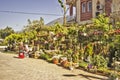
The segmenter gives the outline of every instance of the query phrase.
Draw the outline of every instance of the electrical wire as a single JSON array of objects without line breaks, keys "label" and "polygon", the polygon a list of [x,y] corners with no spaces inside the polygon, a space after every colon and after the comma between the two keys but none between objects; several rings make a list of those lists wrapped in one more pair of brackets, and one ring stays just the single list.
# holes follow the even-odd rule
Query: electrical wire
[{"label": "electrical wire", "polygon": [[4,11],[0,10],[1,13],[15,13],[20,14],[24,14],[37,15],[43,15],[56,16],[63,16],[59,14],[54,14],[42,13],[37,13],[27,12],[23,12],[19,11],[21,12],[17,11]]}]

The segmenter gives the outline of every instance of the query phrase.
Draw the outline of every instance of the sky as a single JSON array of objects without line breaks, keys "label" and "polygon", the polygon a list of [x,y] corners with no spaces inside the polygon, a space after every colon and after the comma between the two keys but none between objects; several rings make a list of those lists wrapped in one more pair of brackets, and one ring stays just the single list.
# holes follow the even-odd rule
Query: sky
[{"label": "sky", "polygon": [[[27,25],[28,23],[28,21],[26,20],[30,19],[31,21],[35,20],[39,20],[41,16],[44,19],[45,23],[45,24],[57,18],[61,17],[62,16],[48,15],[42,15],[28,14],[12,13],[15,12],[19,12],[32,13],[47,14],[53,14],[62,15],[63,13],[59,3],[58,4],[58,0],[0,0],[0,29],[2,29],[8,26],[13,28],[15,31],[19,31],[23,29],[23,27]],[[9,12],[3,12],[5,11],[11,11]]]}]

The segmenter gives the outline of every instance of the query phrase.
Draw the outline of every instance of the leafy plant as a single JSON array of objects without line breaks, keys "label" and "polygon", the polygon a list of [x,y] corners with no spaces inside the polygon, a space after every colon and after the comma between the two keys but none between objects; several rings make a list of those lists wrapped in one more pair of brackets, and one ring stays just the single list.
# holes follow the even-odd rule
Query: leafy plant
[{"label": "leafy plant", "polygon": [[94,58],[90,59],[92,60],[92,64],[98,67],[101,67],[106,68],[107,66],[107,60],[101,55],[95,55]]},{"label": "leafy plant", "polygon": [[92,56],[93,52],[93,47],[91,43],[90,42],[87,46],[86,54],[87,52],[88,54],[88,55]]},{"label": "leafy plant", "polygon": [[111,80],[118,80],[117,77],[118,79],[118,74],[116,73],[111,73],[109,77],[110,79]]},{"label": "leafy plant", "polygon": [[100,15],[96,18],[93,19],[93,22],[95,26],[95,28],[101,30],[105,32],[106,31],[110,31],[108,30],[112,29],[112,25],[108,24],[110,23],[110,18],[105,16],[105,14],[101,14],[103,15]]},{"label": "leafy plant", "polygon": [[40,57],[41,59],[48,60],[50,59],[50,56],[47,54],[41,54]]},{"label": "leafy plant", "polygon": [[79,66],[83,68],[86,68],[88,65],[88,63],[83,61],[79,63]]}]

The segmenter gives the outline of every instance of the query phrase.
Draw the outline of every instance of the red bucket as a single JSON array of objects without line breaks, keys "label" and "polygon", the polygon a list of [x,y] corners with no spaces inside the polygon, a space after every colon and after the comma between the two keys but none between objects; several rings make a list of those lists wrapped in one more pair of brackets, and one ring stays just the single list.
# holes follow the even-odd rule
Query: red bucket
[{"label": "red bucket", "polygon": [[24,53],[20,52],[22,53],[19,53],[19,58],[24,58]]}]

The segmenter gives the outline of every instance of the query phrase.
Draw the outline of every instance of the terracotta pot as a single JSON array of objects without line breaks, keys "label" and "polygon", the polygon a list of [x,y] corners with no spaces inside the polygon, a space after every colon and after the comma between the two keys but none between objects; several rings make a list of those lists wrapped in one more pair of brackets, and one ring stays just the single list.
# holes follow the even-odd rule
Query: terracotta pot
[{"label": "terracotta pot", "polygon": [[68,61],[66,60],[61,63],[61,64],[63,67],[67,67],[68,63]]},{"label": "terracotta pot", "polygon": [[58,64],[59,62],[59,60],[55,58],[54,57],[53,62],[54,64]]}]

